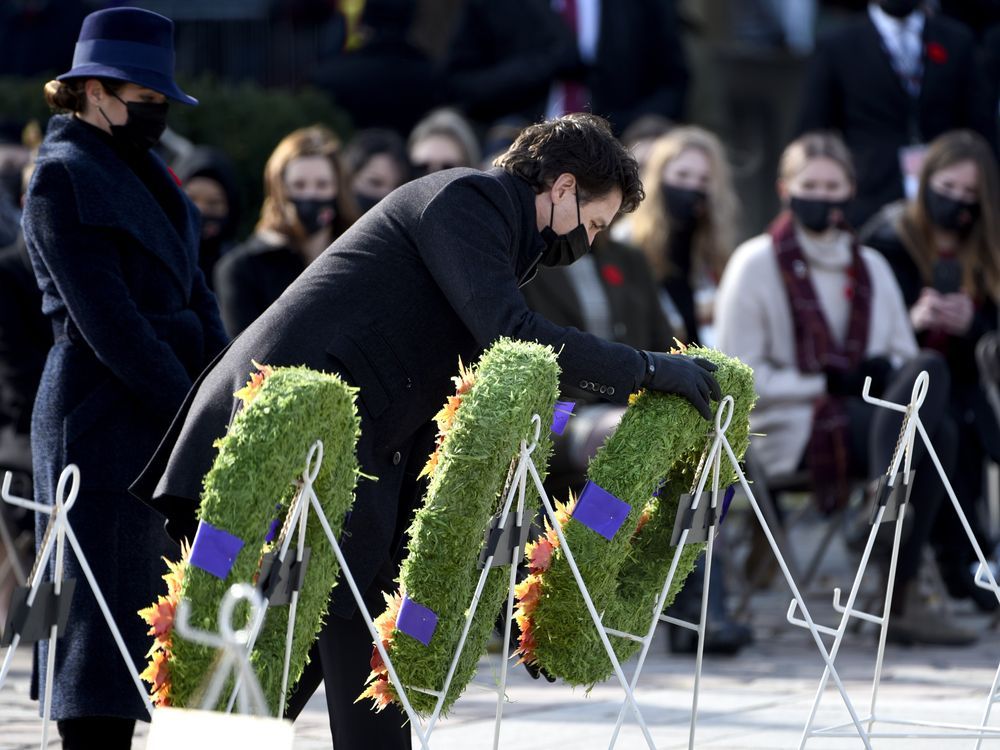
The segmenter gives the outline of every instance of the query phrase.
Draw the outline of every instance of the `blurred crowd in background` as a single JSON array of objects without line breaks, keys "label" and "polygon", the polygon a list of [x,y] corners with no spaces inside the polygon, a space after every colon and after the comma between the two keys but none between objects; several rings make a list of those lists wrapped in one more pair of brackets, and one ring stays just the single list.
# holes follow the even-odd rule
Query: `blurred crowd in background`
[{"label": "blurred crowd in background", "polygon": [[[314,258],[389,192],[408,181],[445,168],[488,169],[527,123],[584,109],[604,116],[641,164],[646,200],[596,241],[592,253],[567,268],[546,269],[522,291],[531,306],[552,320],[642,349],[665,350],[676,340],[718,347],[753,366],[760,399],[754,415],[756,481],[811,493],[818,513],[848,527],[887,465],[898,435],[859,398],[866,376],[876,393],[906,401],[916,372],[928,369],[944,396],[925,415],[980,544],[993,550],[985,467],[1000,460],[995,336],[1000,314],[1000,187],[997,176],[998,110],[1000,106],[1000,0],[618,0],[153,0],[127,3],[168,15],[177,23],[177,70],[205,114],[176,113],[158,149],[202,214],[200,264],[216,294],[228,334],[235,337],[264,311]],[[31,481],[29,434],[32,401],[52,337],[19,231],[19,210],[46,122],[35,116],[47,77],[67,69],[83,15],[116,4],[91,0],[8,0],[0,6],[0,319],[0,465]],[[973,585],[971,548],[943,491],[931,473],[912,493],[915,516],[901,554],[893,635],[902,642],[965,644],[980,635],[959,619],[934,614],[916,583],[922,565],[935,564],[950,596],[993,611],[997,600]],[[580,485],[587,460],[619,418],[620,410],[597,402],[581,407],[555,456],[551,484],[557,492]],[[734,652],[752,639],[716,599],[710,649]],[[843,354],[845,366],[827,371],[805,342]],[[222,104],[251,100],[263,91],[293,94],[252,110]],[[694,647],[680,630],[670,640],[678,652]],[[290,125],[271,139],[275,121]]]}]

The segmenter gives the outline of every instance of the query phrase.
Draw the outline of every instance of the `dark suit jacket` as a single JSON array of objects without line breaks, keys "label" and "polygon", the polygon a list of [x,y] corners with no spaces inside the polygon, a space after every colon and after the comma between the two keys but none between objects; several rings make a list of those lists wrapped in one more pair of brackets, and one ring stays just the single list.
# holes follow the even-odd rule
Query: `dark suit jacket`
[{"label": "dark suit jacket", "polygon": [[543,117],[551,84],[575,65],[591,93],[591,111],[609,119],[616,132],[620,132],[639,116],[653,113],[673,119],[681,119],[689,75],[680,38],[674,0],[602,0],[597,55],[592,67],[580,68],[575,37],[547,0],[468,0],[450,49],[448,63],[450,95],[476,120],[489,123],[514,112],[533,122]]},{"label": "dark suit jacket", "polygon": [[[623,403],[642,381],[644,360],[634,349],[555,325],[529,310],[518,288],[540,257],[544,244],[537,229],[535,195],[527,182],[499,170],[483,173],[465,168],[437,173],[402,186],[367,213],[304,271],[283,296],[245,331],[203,377],[186,402],[149,466],[133,487],[134,494],[152,503],[182,528],[197,506],[202,478],[214,460],[213,440],[223,435],[234,412],[233,394],[247,379],[251,359],[276,366],[301,365],[338,373],[358,388],[362,433],[357,452],[362,472],[378,477],[378,482],[361,481],[345,535],[344,552],[362,591],[390,554],[397,523],[403,476],[417,437],[455,387],[451,382],[460,358],[469,363],[500,336],[540,341],[558,350],[564,384],[596,392],[603,388],[608,398]],[[334,611],[345,615],[355,608],[346,586],[335,591]]]},{"label": "dark suit jacket", "polygon": [[[916,102],[907,94],[891,64],[876,27],[867,15],[819,42],[806,77],[798,130],[802,132],[818,129],[836,129],[842,133],[854,156],[858,177],[858,194],[849,212],[852,223],[858,227],[883,206],[903,197],[898,149],[913,142],[928,142],[950,129],[971,128],[996,144],[996,102],[990,100],[982,71],[976,61],[972,33],[955,22],[938,16],[928,18],[924,28],[924,69],[920,95]],[[934,56],[928,55],[927,49],[935,50]]]},{"label": "dark suit jacket", "polygon": [[[600,237],[596,241],[592,252],[604,292],[608,301],[614,341],[639,349],[665,352],[672,344],[672,331],[660,305],[652,272],[646,259],[638,249]],[[546,318],[561,325],[587,330],[581,303],[565,268],[544,268],[522,290],[529,307]]]},{"label": "dark suit jacket", "polygon": [[[226,341],[214,299],[197,264],[199,222],[197,210],[175,183],[160,158],[149,152],[128,164],[109,135],[68,115],[52,117],[27,195],[23,223],[26,245],[42,295],[42,308],[57,336],[47,357],[31,424],[36,500],[52,505],[58,476],[66,465],[74,462],[81,471],[81,491],[70,520],[136,664],[142,664],[151,642],[135,612],[163,593],[161,555],[178,555],[154,514],[127,496],[127,486],[148,459],[195,377]],[[59,671],[54,683],[53,716],[58,719],[105,715],[140,718],[147,716],[73,554],[66,559],[66,576],[78,579],[69,626],[59,642]]]}]

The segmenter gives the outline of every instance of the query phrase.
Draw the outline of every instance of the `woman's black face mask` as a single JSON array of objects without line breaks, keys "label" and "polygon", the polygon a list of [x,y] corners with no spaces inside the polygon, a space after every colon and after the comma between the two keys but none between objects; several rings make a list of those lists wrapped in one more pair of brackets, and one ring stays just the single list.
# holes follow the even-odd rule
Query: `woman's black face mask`
[{"label": "woman's black face mask", "polygon": [[541,230],[541,235],[546,245],[546,249],[539,261],[540,265],[549,267],[569,265],[585,255],[590,248],[588,235],[580,217],[579,197],[577,192],[576,200],[578,219],[578,225],[567,234],[557,234],[552,228],[554,217],[554,202],[552,206],[549,225]]},{"label": "woman's black face mask", "polygon": [[978,219],[981,205],[977,202],[966,202],[956,200],[936,191],[928,185],[925,195],[924,204],[931,223],[943,230],[962,232],[969,230]]},{"label": "woman's black face mask", "polygon": [[707,194],[703,191],[677,187],[664,183],[662,187],[662,192],[665,209],[672,220],[680,227],[692,227],[704,214],[707,204]]},{"label": "woman's black face mask", "polygon": [[128,114],[126,123],[122,125],[113,125],[102,109],[98,108],[108,123],[112,136],[120,142],[135,151],[147,151],[156,145],[166,128],[166,121],[169,108],[168,102],[139,102],[122,100],[116,93],[109,92],[125,106]]},{"label": "woman's black face mask", "polygon": [[816,233],[821,233],[834,226],[832,215],[835,210],[839,210],[842,215],[846,210],[849,201],[837,201],[791,197],[789,207],[795,217],[802,227]]}]

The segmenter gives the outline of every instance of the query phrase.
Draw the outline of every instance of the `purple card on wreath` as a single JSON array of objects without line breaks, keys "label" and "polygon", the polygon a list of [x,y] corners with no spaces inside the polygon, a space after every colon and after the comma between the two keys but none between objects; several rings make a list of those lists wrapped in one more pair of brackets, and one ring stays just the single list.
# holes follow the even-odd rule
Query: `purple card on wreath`
[{"label": "purple card on wreath", "polygon": [[218,578],[223,580],[228,576],[237,556],[244,545],[244,541],[224,530],[216,528],[206,521],[201,520],[191,550],[190,563]]},{"label": "purple card on wreath", "polygon": [[575,407],[575,401],[556,401],[554,409],[551,431],[558,435],[563,434]]},{"label": "purple card on wreath", "polygon": [[612,539],[626,519],[631,509],[631,505],[619,499],[593,482],[588,481],[581,494],[571,517],[608,539]]},{"label": "purple card on wreath", "polygon": [[416,639],[425,645],[428,645],[436,629],[438,619],[436,614],[430,609],[404,596],[396,620],[396,629]]}]

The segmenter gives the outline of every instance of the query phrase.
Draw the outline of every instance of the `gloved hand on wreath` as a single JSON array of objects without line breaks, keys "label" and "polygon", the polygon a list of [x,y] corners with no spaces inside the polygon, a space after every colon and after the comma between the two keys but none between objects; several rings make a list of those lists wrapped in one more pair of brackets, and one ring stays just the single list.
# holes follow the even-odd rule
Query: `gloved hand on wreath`
[{"label": "gloved hand on wreath", "polygon": [[710,405],[710,399],[721,400],[722,393],[717,381],[711,373],[717,369],[716,365],[706,359],[676,354],[670,354],[642,351],[647,363],[646,375],[642,386],[651,390],[679,395],[687,399],[706,420],[712,420],[713,414]]},{"label": "gloved hand on wreath", "polygon": [[870,392],[872,396],[879,397],[883,394],[893,370],[891,362],[885,356],[878,356],[864,360],[855,370],[845,370],[828,367],[824,370],[827,377],[827,394],[834,396],[861,397],[866,377],[871,377],[872,381]]}]

